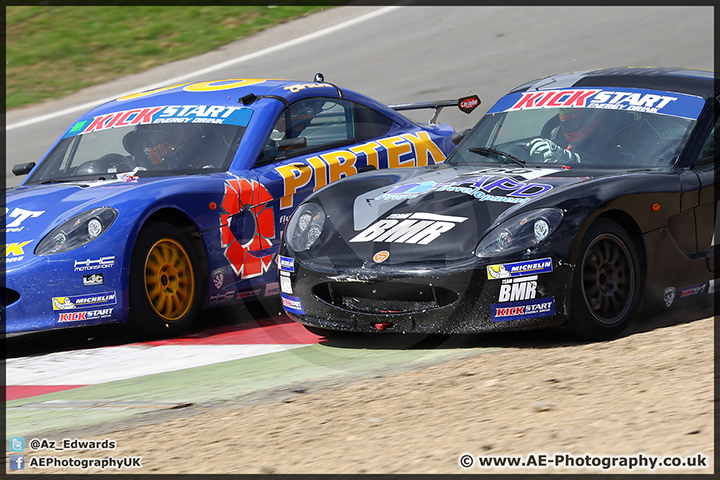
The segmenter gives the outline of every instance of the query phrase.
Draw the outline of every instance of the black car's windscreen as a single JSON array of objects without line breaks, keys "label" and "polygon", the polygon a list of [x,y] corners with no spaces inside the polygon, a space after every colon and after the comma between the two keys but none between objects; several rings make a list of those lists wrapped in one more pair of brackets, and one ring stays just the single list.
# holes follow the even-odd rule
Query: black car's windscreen
[{"label": "black car's windscreen", "polygon": [[[676,161],[696,121],[689,119],[666,115],[623,110],[610,110],[591,108],[544,108],[487,114],[463,143],[452,153],[447,162],[451,164],[498,163],[515,163],[538,164],[542,163],[575,164],[592,167],[651,167],[672,166]],[[571,152],[562,156],[563,150]]]},{"label": "black car's windscreen", "polygon": [[57,181],[92,180],[112,179],[129,172],[144,176],[157,175],[176,175],[221,172],[227,170],[234,156],[246,127],[234,125],[198,124],[178,124],[168,123],[111,128],[63,138],[40,164],[33,171],[26,184],[50,183]]}]

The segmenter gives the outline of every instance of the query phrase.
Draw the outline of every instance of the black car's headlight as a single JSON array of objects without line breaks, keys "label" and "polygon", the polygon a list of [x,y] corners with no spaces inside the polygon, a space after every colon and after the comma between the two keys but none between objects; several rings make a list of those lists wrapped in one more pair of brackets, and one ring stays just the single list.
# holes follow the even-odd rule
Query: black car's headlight
[{"label": "black car's headlight", "polygon": [[301,205],[289,220],[285,232],[285,239],[289,248],[297,252],[307,250],[318,239],[324,228],[326,215],[324,209],[319,205],[315,203],[307,203]]},{"label": "black car's headlight", "polygon": [[563,218],[563,214],[561,210],[553,208],[542,208],[544,209],[533,210],[511,218],[496,227],[479,242],[475,250],[475,255],[481,258],[486,258],[513,253],[535,246],[546,239],[556,230]]},{"label": "black car's headlight", "polygon": [[99,237],[110,227],[117,217],[118,213],[113,207],[102,207],[86,211],[74,216],[54,229],[40,241],[35,250],[35,255],[50,255],[65,252],[85,245]]}]

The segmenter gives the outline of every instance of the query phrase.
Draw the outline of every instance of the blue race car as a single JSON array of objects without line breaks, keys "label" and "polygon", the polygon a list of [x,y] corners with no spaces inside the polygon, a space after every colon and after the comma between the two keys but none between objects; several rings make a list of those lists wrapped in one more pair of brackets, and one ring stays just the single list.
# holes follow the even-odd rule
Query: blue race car
[{"label": "blue race car", "polygon": [[325,82],[319,74],[314,82],[238,79],[182,84],[124,96],[89,111],[74,121],[37,165],[33,162],[14,166],[14,175],[30,174],[19,187],[6,190],[3,308],[5,334],[109,323],[124,323],[128,331],[140,337],[180,334],[189,327],[201,309],[279,294],[275,261],[281,232],[291,213],[308,194],[331,182],[366,170],[418,166],[443,162],[459,136],[450,126],[434,122],[419,126],[395,110],[455,106],[468,113],[480,102],[475,96],[458,100],[387,106],[360,94]]}]

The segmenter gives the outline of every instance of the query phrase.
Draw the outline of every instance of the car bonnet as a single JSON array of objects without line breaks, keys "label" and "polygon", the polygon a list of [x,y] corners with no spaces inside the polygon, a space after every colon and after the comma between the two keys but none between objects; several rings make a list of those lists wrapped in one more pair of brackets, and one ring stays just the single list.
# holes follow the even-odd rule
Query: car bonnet
[{"label": "car bonnet", "polygon": [[455,166],[444,165],[390,173],[380,172],[352,178],[318,192],[313,201],[320,203],[327,212],[326,226],[319,243],[300,255],[328,268],[353,268],[369,262],[390,265],[448,264],[454,262],[466,262],[473,258],[474,249],[481,238],[495,226],[522,210],[531,209],[533,205],[546,206],[548,197],[579,183],[587,181],[592,177],[577,175],[561,168],[511,168],[480,166]]}]

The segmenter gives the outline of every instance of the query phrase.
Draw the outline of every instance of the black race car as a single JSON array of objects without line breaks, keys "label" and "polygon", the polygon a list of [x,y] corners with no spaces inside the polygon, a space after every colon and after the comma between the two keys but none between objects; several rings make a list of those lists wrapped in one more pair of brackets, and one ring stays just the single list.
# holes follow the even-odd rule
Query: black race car
[{"label": "black race car", "polygon": [[714,188],[717,177],[714,136],[719,112],[714,72],[674,68],[616,68],[549,76],[524,84],[500,99],[465,137],[444,163],[403,170],[369,172],[339,181],[310,195],[292,216],[286,228],[278,260],[283,305],[288,315],[315,333],[329,335],[337,331],[459,333],[563,327],[579,338],[599,340],[619,335],[638,310],[711,308],[714,289],[714,248],[719,220]]}]

